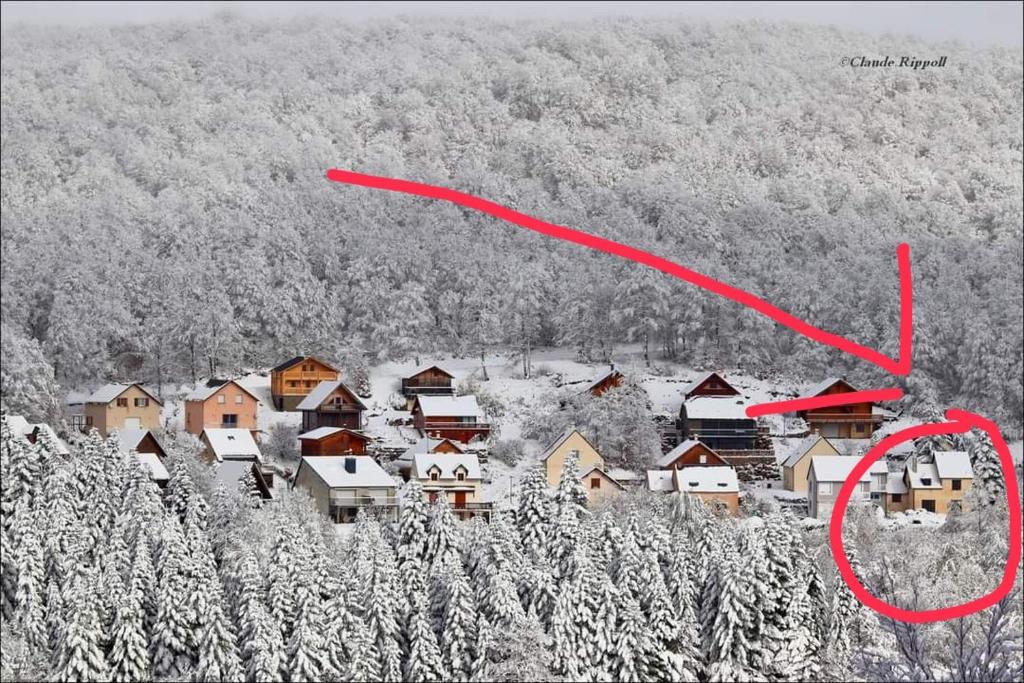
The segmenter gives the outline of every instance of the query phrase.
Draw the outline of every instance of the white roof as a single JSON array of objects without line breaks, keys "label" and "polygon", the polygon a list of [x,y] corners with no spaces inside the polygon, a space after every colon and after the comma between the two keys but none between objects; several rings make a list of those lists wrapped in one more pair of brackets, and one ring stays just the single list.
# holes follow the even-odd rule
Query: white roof
[{"label": "white roof", "polygon": [[476,397],[472,395],[460,396],[432,396],[418,395],[417,400],[424,417],[436,416],[443,417],[465,417],[470,416],[481,418],[485,416],[477,402]]},{"label": "white roof", "polygon": [[463,451],[466,445],[455,440],[444,438],[437,438],[423,437],[401,454],[397,459],[402,462],[411,463],[416,454],[423,454],[430,453],[443,442],[447,441]]},{"label": "white roof", "polygon": [[187,395],[185,400],[197,400],[204,401],[212,396],[221,389],[229,385],[233,385],[248,394],[259,402],[258,397],[235,380],[229,380],[214,386],[202,386],[195,389]]},{"label": "white roof", "polygon": [[673,491],[673,472],[669,470],[647,470],[647,477],[648,489],[652,491],[669,492]]},{"label": "white roof", "polygon": [[606,470],[606,473],[612,478],[620,482],[630,482],[635,481],[641,478],[640,474],[631,470],[620,468],[611,468]]},{"label": "white roof", "polygon": [[[905,470],[910,483],[910,487],[916,489],[939,489],[942,487],[938,471],[934,463],[922,463],[918,462],[916,469],[912,469],[909,462]],[[929,479],[931,483],[925,484],[923,479]]]},{"label": "white roof", "polygon": [[212,451],[218,461],[225,458],[261,461],[261,454],[259,448],[250,430],[235,428],[206,428],[204,433]]},{"label": "white roof", "polygon": [[818,395],[836,383],[844,380],[838,377],[830,377],[814,385],[808,389],[804,395],[805,396],[813,397]]},{"label": "white roof", "polygon": [[594,472],[598,472],[614,484],[620,489],[624,488],[621,482],[614,477],[607,471],[603,469],[600,465],[593,465],[579,475],[579,480],[584,480]]},{"label": "white roof", "polygon": [[479,461],[476,455],[468,454],[464,455],[439,453],[418,453],[413,456],[412,478],[429,479],[429,470],[435,466],[440,469],[439,479],[456,479],[456,470],[460,467],[465,468],[466,472],[465,479],[470,480],[477,480],[481,478],[481,473]]},{"label": "white roof", "polygon": [[143,439],[149,433],[149,429],[122,429],[117,431],[118,440],[122,451],[127,452],[136,448]]},{"label": "white roof", "polygon": [[56,433],[49,424],[43,423],[29,423],[26,418],[20,415],[7,415],[8,424],[13,434],[27,438],[34,431],[38,428],[39,430],[48,434],[56,448],[58,453],[68,455],[70,452],[66,446],[59,438]]},{"label": "white roof", "polygon": [[738,478],[735,470],[728,466],[697,466],[682,468],[674,471],[679,492],[710,493],[714,492],[725,493],[739,492]]},{"label": "white roof", "polygon": [[820,440],[825,440],[837,455],[839,453],[834,444],[825,437],[819,434],[812,434],[799,441],[781,464],[785,467],[794,467],[810,449]]},{"label": "white roof", "polygon": [[891,494],[903,494],[907,492],[907,487],[902,476],[897,476],[891,475],[887,478],[886,487],[886,493]]},{"label": "white roof", "polygon": [[103,386],[94,391],[85,401],[87,403],[96,403],[105,404],[109,403],[133,386],[137,386],[142,391],[159,404],[160,402],[153,394],[144,387],[136,383],[132,384],[123,384],[111,383]]},{"label": "white roof", "polygon": [[746,403],[739,396],[696,396],[685,401],[687,419],[717,419],[754,420],[746,415]]},{"label": "white roof", "polygon": [[26,435],[32,432],[32,425],[22,415],[8,415],[7,418],[8,425],[12,432],[17,435]]},{"label": "white roof", "polygon": [[683,442],[678,445],[658,460],[656,464],[660,467],[667,467],[675,460],[700,443],[700,441],[691,439]]},{"label": "white roof", "polygon": [[215,470],[215,481],[217,485],[222,485],[229,490],[233,490],[237,487],[238,481],[250,471],[254,463],[252,459],[247,459],[237,460],[226,460],[217,463]]},{"label": "white roof", "polygon": [[300,411],[305,410],[316,410],[326,399],[330,394],[342,384],[342,381],[339,379],[322,381],[297,405],[296,410]]},{"label": "white roof", "polygon": [[160,459],[156,454],[150,453],[136,453],[141,464],[147,467],[152,479],[156,481],[165,481],[169,480],[169,473]]},{"label": "white roof", "polygon": [[[302,458],[300,467],[308,467],[330,488],[356,488],[371,487],[378,488],[383,487],[394,488],[396,484],[395,480],[369,456],[311,456]],[[354,472],[348,472],[345,465],[348,460],[354,461]]]},{"label": "white roof", "polygon": [[[861,458],[853,456],[831,456],[813,455],[808,473],[808,479],[812,470],[817,482],[844,482]],[[885,460],[881,459],[873,463],[869,469],[860,477],[859,481],[868,482],[871,474],[884,474],[889,472]]]},{"label": "white roof", "polygon": [[344,431],[353,431],[338,427],[331,427],[326,426],[320,427],[299,435],[297,439],[315,440],[319,440],[336,433]]},{"label": "white roof", "polygon": [[969,479],[973,478],[973,471],[969,457],[966,451],[937,451],[933,453],[934,463],[937,469],[939,476],[943,479]]}]

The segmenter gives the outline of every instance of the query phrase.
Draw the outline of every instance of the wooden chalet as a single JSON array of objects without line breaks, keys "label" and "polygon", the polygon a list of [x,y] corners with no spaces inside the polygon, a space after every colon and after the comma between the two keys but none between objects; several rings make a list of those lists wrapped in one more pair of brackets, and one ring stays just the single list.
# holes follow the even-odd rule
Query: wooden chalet
[{"label": "wooden chalet", "polygon": [[362,414],[367,408],[357,396],[339,379],[322,382],[309,393],[295,408],[302,413],[302,428],[305,433],[321,427],[338,427],[358,431],[362,429]]},{"label": "wooden chalet", "polygon": [[412,414],[414,426],[426,436],[439,439],[443,438],[466,443],[478,438],[486,438],[490,433],[491,427],[474,396],[435,396],[417,395],[413,403]]},{"label": "wooden chalet", "polygon": [[[883,420],[883,416],[872,401],[852,404],[813,409],[799,412],[798,415],[806,421],[811,432],[830,438],[869,439]],[[806,396],[815,397],[849,393],[858,391],[843,378],[830,378],[810,389]]]},{"label": "wooden chalet", "polygon": [[608,391],[614,388],[622,386],[625,377],[613,367],[609,372],[590,384],[582,393],[589,393],[595,397],[601,397]]},{"label": "wooden chalet", "polygon": [[657,463],[659,468],[667,470],[693,466],[727,466],[727,462],[713,450],[698,440],[687,440],[677,446],[659,459]]},{"label": "wooden chalet", "polygon": [[398,466],[398,470],[405,480],[408,480],[412,464],[417,454],[446,454],[461,455],[466,454],[464,445],[446,438],[438,439],[423,437],[395,459]]},{"label": "wooden chalet", "polygon": [[316,387],[322,382],[338,380],[341,374],[339,369],[313,356],[297,356],[271,369],[271,394],[274,407],[279,411],[295,411],[299,403]]},{"label": "wooden chalet", "polygon": [[684,400],[696,396],[737,396],[741,393],[727,382],[722,376],[715,372],[706,372],[693,381],[683,390]]},{"label": "wooden chalet", "polygon": [[365,455],[370,438],[364,434],[350,429],[339,427],[319,427],[311,431],[299,435],[302,456]]},{"label": "wooden chalet", "polygon": [[410,408],[416,396],[423,395],[453,396],[455,392],[453,385],[454,375],[435,365],[419,371],[412,375],[401,379],[401,390],[407,401]]}]

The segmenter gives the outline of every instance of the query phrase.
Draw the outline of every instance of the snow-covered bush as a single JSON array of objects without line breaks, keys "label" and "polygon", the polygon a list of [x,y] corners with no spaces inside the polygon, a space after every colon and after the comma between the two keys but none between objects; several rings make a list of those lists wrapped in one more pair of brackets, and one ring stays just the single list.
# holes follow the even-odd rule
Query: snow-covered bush
[{"label": "snow-covered bush", "polygon": [[299,426],[283,422],[276,422],[268,430],[268,438],[262,449],[263,454],[269,457],[284,461],[295,460],[299,458],[299,449],[298,438],[300,431]]},{"label": "snow-covered bush", "polygon": [[489,458],[502,462],[510,466],[514,466],[523,458],[524,442],[520,439],[508,439],[506,440],[500,440],[489,447],[488,454]]}]

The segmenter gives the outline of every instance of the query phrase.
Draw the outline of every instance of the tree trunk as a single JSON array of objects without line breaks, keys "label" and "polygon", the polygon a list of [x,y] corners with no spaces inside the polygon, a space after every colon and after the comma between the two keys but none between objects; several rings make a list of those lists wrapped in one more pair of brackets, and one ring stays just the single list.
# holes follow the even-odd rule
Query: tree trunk
[{"label": "tree trunk", "polygon": [[645,329],[643,337],[644,339],[644,358],[646,367],[650,367],[649,341],[649,332]]},{"label": "tree trunk", "polygon": [[485,361],[486,350],[485,347],[481,346],[480,351],[480,358],[483,380],[484,381],[489,381],[489,377],[487,371]]}]

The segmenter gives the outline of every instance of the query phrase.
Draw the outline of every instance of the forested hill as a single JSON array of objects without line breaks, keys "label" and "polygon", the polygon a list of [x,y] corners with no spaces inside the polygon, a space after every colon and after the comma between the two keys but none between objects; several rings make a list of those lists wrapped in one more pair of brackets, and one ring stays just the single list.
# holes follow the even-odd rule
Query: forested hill
[{"label": "forested hill", "polygon": [[[843,373],[867,383],[881,379],[862,362],[832,354],[732,304],[645,269],[438,203],[328,183],[324,171],[335,166],[449,185],[541,217],[642,247],[756,293],[820,326],[895,355],[897,313],[895,244],[911,242],[916,286],[916,355],[909,387],[917,399],[960,405],[1020,425],[1022,409],[1022,56],[1020,50],[980,50],[811,28],[757,24],[709,27],[662,20],[562,24],[408,19],[356,25],[319,19],[271,25],[226,18],[207,23],[72,29],[6,27],[2,46],[2,306],[5,347],[29,354],[35,339],[66,386],[109,375],[153,380],[270,364],[303,349],[335,357],[356,351],[374,357],[499,345],[577,344],[598,359],[617,341],[649,339],[653,355],[667,354],[696,366],[735,366],[815,378]],[[944,68],[850,68],[841,58],[948,55]]]}]

